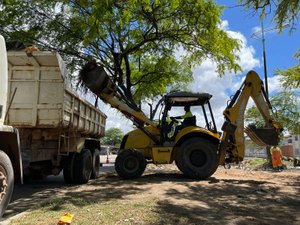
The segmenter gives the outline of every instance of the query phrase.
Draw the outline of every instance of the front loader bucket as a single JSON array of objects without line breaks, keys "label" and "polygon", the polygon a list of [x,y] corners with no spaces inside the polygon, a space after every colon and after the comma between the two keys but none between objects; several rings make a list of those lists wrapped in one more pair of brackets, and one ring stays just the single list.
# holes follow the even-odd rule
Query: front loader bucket
[{"label": "front loader bucket", "polygon": [[245,131],[250,138],[257,144],[261,146],[277,146],[280,140],[278,131],[274,128],[257,128],[253,125],[251,125],[247,127],[246,126]]},{"label": "front loader bucket", "polygon": [[94,61],[90,61],[81,69],[80,74],[80,78],[83,83],[94,93],[98,95],[103,94],[110,94],[115,92],[116,87],[107,74],[102,66],[100,66]]}]

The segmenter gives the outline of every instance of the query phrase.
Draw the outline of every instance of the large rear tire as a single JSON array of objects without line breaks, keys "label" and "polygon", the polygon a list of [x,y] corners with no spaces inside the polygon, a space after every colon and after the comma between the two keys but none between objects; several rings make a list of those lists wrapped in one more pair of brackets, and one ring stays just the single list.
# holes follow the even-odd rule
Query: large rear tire
[{"label": "large rear tire", "polygon": [[100,151],[97,149],[95,149],[92,154],[92,170],[91,179],[96,179],[100,177]]},{"label": "large rear tire", "polygon": [[11,198],[13,192],[14,184],[14,174],[12,164],[7,154],[4,152],[0,150],[0,219],[4,213]]},{"label": "large rear tire", "polygon": [[70,153],[67,157],[64,163],[63,170],[63,174],[65,183],[70,184],[74,183],[74,164],[75,158],[77,153]]},{"label": "large rear tire", "polygon": [[191,138],[187,140],[178,148],[175,159],[177,167],[186,177],[194,179],[201,179],[199,180],[205,179],[211,176],[216,170],[218,166],[218,159],[217,146],[211,142],[205,139],[201,138]]},{"label": "large rear tire", "polygon": [[129,149],[128,149],[121,151],[118,155],[115,162],[115,169],[119,176],[124,179],[134,179],[138,178],[142,175],[145,170],[147,163],[144,157],[140,152]]},{"label": "large rear tire", "polygon": [[74,163],[74,182],[77,184],[84,184],[88,182],[91,177],[92,171],[92,156],[91,151],[87,149],[83,149],[80,154],[76,154],[75,160]]}]

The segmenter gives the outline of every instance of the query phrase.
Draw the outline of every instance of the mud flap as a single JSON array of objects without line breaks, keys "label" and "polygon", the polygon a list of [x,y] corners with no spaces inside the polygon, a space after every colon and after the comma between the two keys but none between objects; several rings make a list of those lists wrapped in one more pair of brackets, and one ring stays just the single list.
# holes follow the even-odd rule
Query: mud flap
[{"label": "mud flap", "polygon": [[279,135],[279,134],[275,128],[256,128],[256,126],[254,125],[249,125],[249,126],[245,128],[245,131],[248,136],[257,144],[260,146],[277,146],[280,140]]}]

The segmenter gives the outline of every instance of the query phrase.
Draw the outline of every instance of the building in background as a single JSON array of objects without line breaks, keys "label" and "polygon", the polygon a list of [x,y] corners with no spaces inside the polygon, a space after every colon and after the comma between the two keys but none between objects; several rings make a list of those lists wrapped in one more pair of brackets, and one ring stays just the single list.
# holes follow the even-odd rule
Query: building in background
[{"label": "building in background", "polygon": [[285,137],[284,137],[283,141],[281,145],[282,153],[284,156],[296,158],[294,157],[300,157],[300,136],[299,134],[297,135],[289,135]]},{"label": "building in background", "polygon": [[[283,138],[283,139],[279,146],[281,147],[283,157],[284,156],[293,158],[297,157],[300,157],[300,135],[288,135]],[[246,148],[245,153],[245,157],[267,158],[267,156],[265,148],[257,145],[250,139],[247,136],[245,142]]]}]

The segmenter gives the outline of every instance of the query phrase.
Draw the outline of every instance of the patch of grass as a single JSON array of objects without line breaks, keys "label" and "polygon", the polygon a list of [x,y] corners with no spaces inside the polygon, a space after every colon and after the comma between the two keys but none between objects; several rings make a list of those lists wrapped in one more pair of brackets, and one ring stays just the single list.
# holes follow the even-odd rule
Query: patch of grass
[{"label": "patch of grass", "polygon": [[256,158],[249,160],[248,165],[252,168],[256,168],[261,166],[265,164],[266,162],[267,164],[267,160],[265,159],[259,158]]},{"label": "patch of grass", "polygon": [[[256,170],[259,170],[269,168],[271,169],[272,168],[272,164],[269,163],[267,159],[259,158],[250,158],[252,159],[247,159],[245,163],[246,166]],[[284,160],[282,161],[283,165],[291,167],[292,165],[293,167],[293,162],[289,161],[284,161]]]},{"label": "patch of grass", "polygon": [[[51,200],[38,206],[31,212],[11,222],[12,225],[29,225],[33,224],[38,225],[50,225],[57,224],[60,217],[67,213],[75,214],[71,225],[82,224],[87,224],[89,225],[96,224],[156,224],[159,222],[161,216],[156,213],[154,209],[156,205],[157,200],[149,197],[148,199],[136,200],[114,200],[103,203],[91,203],[83,202],[86,204],[74,204],[74,202],[57,198]],[[86,201],[83,199],[77,199],[77,201]]]}]

